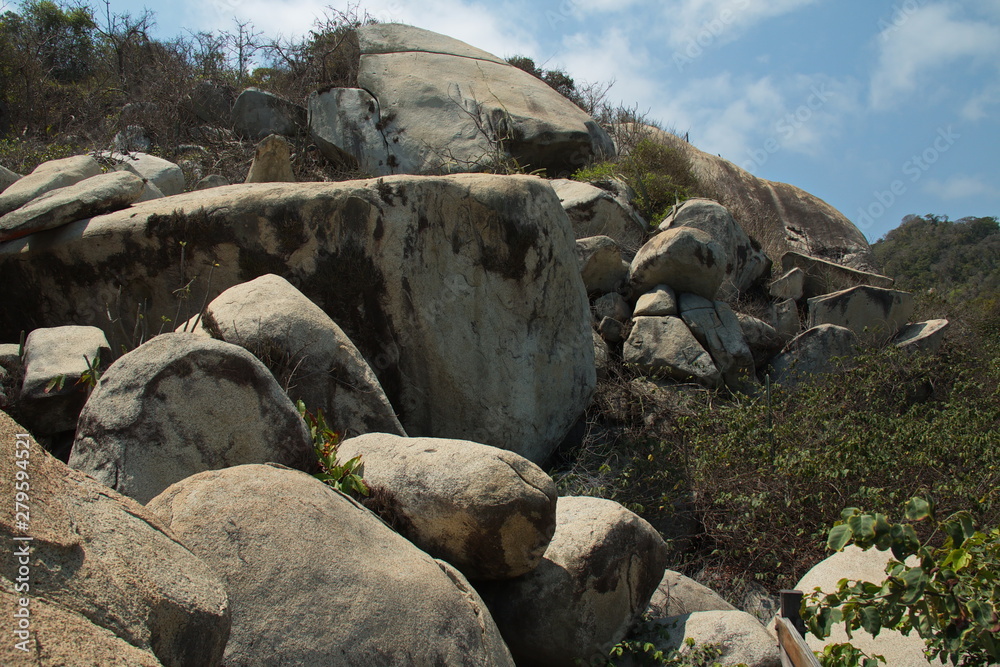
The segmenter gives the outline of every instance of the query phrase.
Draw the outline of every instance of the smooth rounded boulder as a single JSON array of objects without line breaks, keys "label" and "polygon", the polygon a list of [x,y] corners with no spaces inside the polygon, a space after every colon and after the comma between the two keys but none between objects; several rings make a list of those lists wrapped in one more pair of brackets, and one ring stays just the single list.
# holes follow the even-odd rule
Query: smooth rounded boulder
[{"label": "smooth rounded boulder", "polygon": [[669,285],[675,292],[689,292],[710,300],[714,299],[726,275],[727,259],[724,250],[707,232],[691,227],[676,227],[662,231],[640,248],[630,266],[630,282],[634,294],[642,294],[661,284]]},{"label": "smooth rounded boulder", "polygon": [[554,481],[536,465],[513,452],[467,441],[430,438],[404,438],[387,434],[374,433],[342,441],[338,453],[342,461],[360,455],[364,466],[364,478],[370,484],[388,491],[387,499],[391,513],[400,519],[400,531],[417,546],[431,555],[449,562],[471,579],[510,579],[529,572],[538,565],[555,531],[557,494]]},{"label": "smooth rounded boulder", "polygon": [[770,272],[771,261],[753,241],[725,207],[711,199],[693,198],[685,201],[674,208],[659,226],[660,230],[682,227],[697,228],[709,234],[722,248],[725,258],[725,275],[722,298],[734,297],[748,289]]},{"label": "smooth rounded boulder", "polygon": [[[190,551],[152,512],[50,456],[22,427],[0,411],[0,472],[5,480],[29,482],[28,517],[15,517],[11,492],[12,510],[0,515],[0,537],[9,550],[0,575],[0,587],[11,592],[17,576],[28,588],[17,593],[29,600],[31,626],[27,653],[11,648],[19,638],[9,632],[0,653],[3,664],[21,664],[26,655],[36,659],[29,664],[58,665],[163,665],[167,667],[200,667],[220,665],[230,630],[230,605],[222,580],[208,565]],[[18,564],[18,551],[30,552],[30,564]],[[14,614],[14,606],[4,606]]]},{"label": "smooth rounded boulder", "polygon": [[143,504],[173,483],[202,471],[249,463],[276,462],[312,471],[317,465],[312,443],[302,418],[266,367],[242,347],[189,333],[163,333],[117,360],[107,371],[81,411],[69,465]]},{"label": "smooth rounded boulder", "polygon": [[616,502],[599,498],[570,496],[558,499],[556,532],[539,566],[530,573],[511,581],[486,583],[478,587],[518,664],[554,667],[571,666],[601,658],[605,659],[612,646],[621,640],[646,607],[665,570],[667,559],[667,546],[651,525]]},{"label": "smooth rounded boulder", "polygon": [[483,602],[460,573],[419,550],[359,504],[307,474],[274,465],[248,465],[197,474],[170,487],[146,506],[168,523],[172,532],[221,575],[229,592],[234,627],[226,648],[225,663],[228,667],[287,664],[304,667],[336,665],[440,665],[498,666],[514,664]]},{"label": "smooth rounded boulder", "polygon": [[334,321],[286,280],[272,273],[226,290],[209,304],[201,321],[202,326],[214,337],[245,348],[263,361],[286,389],[288,396],[294,401],[301,400],[312,413],[323,410],[327,423],[346,437],[376,432],[406,435],[377,378],[353,343]]}]

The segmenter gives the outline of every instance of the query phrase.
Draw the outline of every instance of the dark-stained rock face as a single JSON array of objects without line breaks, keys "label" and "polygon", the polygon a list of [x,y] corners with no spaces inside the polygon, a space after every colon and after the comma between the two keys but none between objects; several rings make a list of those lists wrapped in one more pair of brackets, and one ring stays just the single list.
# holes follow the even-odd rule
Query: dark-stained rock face
[{"label": "dark-stained rock face", "polygon": [[112,488],[145,504],[169,485],[199,472],[249,463],[277,462],[311,472],[316,466],[312,443],[301,417],[266,367],[248,352],[238,346],[189,333],[163,333],[116,361],[106,372],[81,413],[69,466],[87,473]]},{"label": "dark-stained rock face", "polygon": [[699,190],[724,205],[750,236],[756,239],[773,262],[778,262],[784,252],[790,250],[834,261],[857,269],[874,271],[875,261],[864,234],[844,215],[824,201],[792,185],[759,178],[725,159],[702,151],[676,135],[650,127],[650,137],[682,152],[690,161]]},{"label": "dark-stained rock face", "polygon": [[[158,323],[164,317],[181,322],[225,289],[271,272],[286,279],[341,326],[371,366],[409,435],[463,439],[511,449],[537,462],[547,458],[589,403],[596,380],[587,298],[579,271],[571,227],[557,196],[545,180],[527,176],[458,175],[446,177],[403,176],[341,183],[275,183],[234,185],[145,202],[128,209],[0,245],[0,284],[18,286],[0,295],[0,339],[17,340],[20,331],[46,325],[89,324],[104,328],[114,349],[135,343],[121,334],[133,331],[135,310],[144,308],[144,322]],[[179,303],[175,292],[194,279],[190,300]],[[108,310],[123,322],[109,325]]]}]

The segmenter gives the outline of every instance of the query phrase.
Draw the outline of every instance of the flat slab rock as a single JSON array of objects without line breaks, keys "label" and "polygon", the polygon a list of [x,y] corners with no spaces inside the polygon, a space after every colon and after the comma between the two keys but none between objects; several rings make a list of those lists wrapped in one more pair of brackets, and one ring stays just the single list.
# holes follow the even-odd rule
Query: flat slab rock
[{"label": "flat slab rock", "polygon": [[90,177],[72,185],[50,191],[34,199],[20,208],[0,217],[0,242],[15,239],[26,235],[59,227],[77,220],[126,208],[141,197],[145,186],[143,180],[134,174],[126,172],[113,172]]}]

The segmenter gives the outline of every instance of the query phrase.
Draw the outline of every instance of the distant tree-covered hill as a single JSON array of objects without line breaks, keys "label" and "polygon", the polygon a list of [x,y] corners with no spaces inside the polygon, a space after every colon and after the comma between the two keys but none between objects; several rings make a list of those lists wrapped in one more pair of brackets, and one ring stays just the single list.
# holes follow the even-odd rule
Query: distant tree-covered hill
[{"label": "distant tree-covered hill", "polygon": [[911,291],[932,290],[949,300],[970,299],[1000,293],[1000,225],[996,217],[970,217],[951,222],[946,216],[926,215],[921,217],[912,215],[904,218],[902,224],[874,244],[872,249],[884,273],[896,279],[898,288]]}]

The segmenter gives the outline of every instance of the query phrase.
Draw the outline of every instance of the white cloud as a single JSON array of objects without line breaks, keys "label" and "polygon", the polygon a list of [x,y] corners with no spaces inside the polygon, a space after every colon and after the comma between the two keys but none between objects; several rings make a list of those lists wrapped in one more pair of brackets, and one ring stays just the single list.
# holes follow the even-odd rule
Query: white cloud
[{"label": "white cloud", "polygon": [[1000,27],[984,21],[967,20],[956,17],[958,8],[950,4],[930,4],[913,10],[880,33],[878,62],[871,79],[871,104],[876,109],[891,108],[925,85],[931,73],[947,68],[952,72],[956,61],[978,58],[987,59],[1000,52]]},{"label": "white cloud", "polygon": [[714,77],[695,80],[670,91],[670,95],[653,107],[653,114],[682,132],[690,131],[692,142],[700,148],[757,171],[775,154],[782,151],[814,156],[824,153],[831,140],[841,135],[850,120],[860,112],[861,83],[852,79],[837,79],[823,75],[797,75],[786,77],[737,77],[728,73]]},{"label": "white cloud", "polygon": [[1000,105],[1000,84],[992,84],[974,94],[966,103],[963,107],[961,113],[964,119],[972,121],[978,121],[988,117],[992,117],[996,114],[989,108]]},{"label": "white cloud", "polygon": [[981,176],[956,175],[944,180],[928,179],[923,186],[925,192],[948,200],[961,199],[980,196],[993,197],[1000,195],[1000,191],[995,184],[989,183]]},{"label": "white cloud", "polygon": [[668,41],[673,48],[695,50],[713,45],[732,42],[744,32],[758,23],[769,18],[780,16],[811,4],[815,4],[819,0],[682,0],[678,2],[664,3],[663,19],[668,27]]}]

